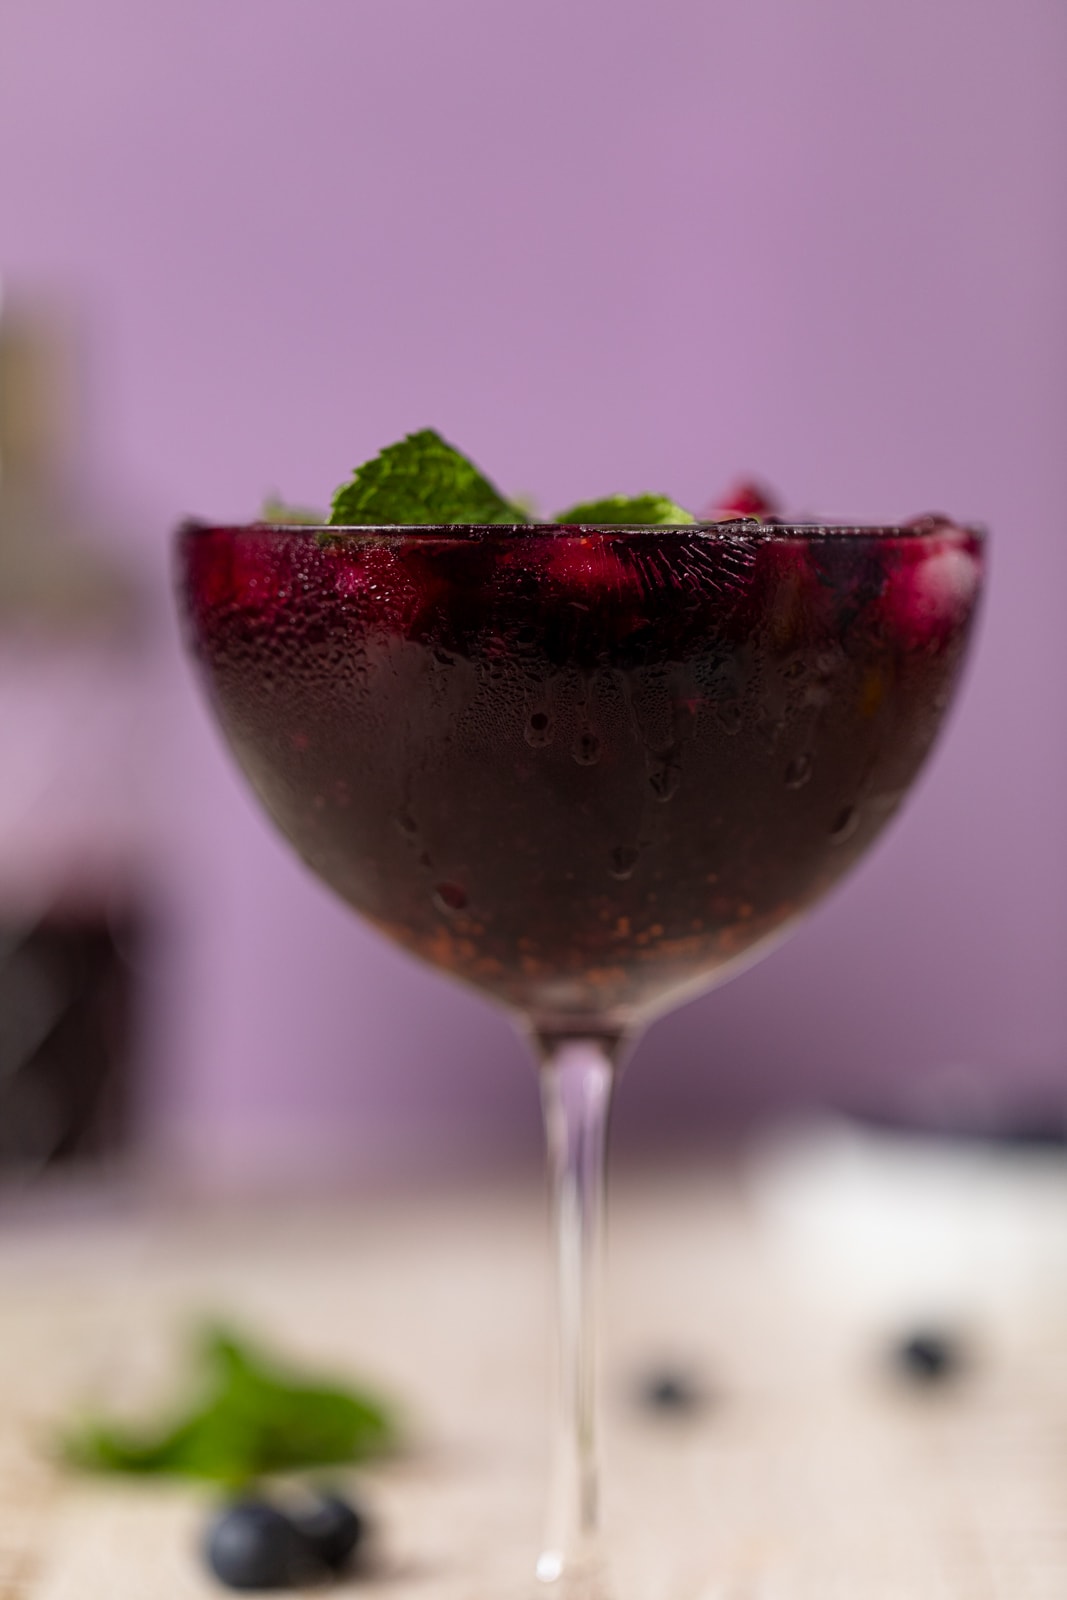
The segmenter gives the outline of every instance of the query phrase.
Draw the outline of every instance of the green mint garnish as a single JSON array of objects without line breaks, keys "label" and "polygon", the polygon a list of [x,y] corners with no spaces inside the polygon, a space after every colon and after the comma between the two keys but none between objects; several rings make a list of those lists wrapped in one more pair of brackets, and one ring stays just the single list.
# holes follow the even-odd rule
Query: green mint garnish
[{"label": "green mint garnish", "polygon": [[[533,508],[518,498],[507,500],[473,463],[431,429],[421,430],[382,450],[376,457],[354,470],[352,478],[335,493],[327,526],[459,524],[522,524],[536,520]],[[633,497],[618,495],[580,503],[557,515],[558,523],[661,526],[694,524],[694,516],[667,496],[647,494]]]},{"label": "green mint garnish", "polygon": [[423,429],[382,450],[379,455],[356,469],[350,481],[335,492],[328,522],[332,526],[391,524],[513,524],[528,520],[519,507],[507,501],[474,464],[445,441],[435,430]]},{"label": "green mint garnish", "polygon": [[280,496],[273,494],[265,498],[259,514],[258,521],[265,524],[280,525],[321,525],[325,521],[322,513],[311,508],[294,506],[284,501]]},{"label": "green mint garnish", "polygon": [[595,525],[602,524],[665,526],[695,523],[693,515],[664,495],[646,494],[634,497],[618,495],[581,503],[557,514],[555,519],[558,523]]},{"label": "green mint garnish", "polygon": [[216,1330],[204,1338],[199,1357],[203,1398],[185,1414],[161,1426],[138,1429],[104,1423],[86,1424],[63,1440],[63,1454],[71,1464],[93,1471],[131,1474],[172,1475],[211,1480],[237,1489],[267,1474],[357,1460],[384,1452],[395,1443],[397,1430],[388,1409],[375,1398],[342,1386],[294,1374],[250,1349],[226,1330]]}]

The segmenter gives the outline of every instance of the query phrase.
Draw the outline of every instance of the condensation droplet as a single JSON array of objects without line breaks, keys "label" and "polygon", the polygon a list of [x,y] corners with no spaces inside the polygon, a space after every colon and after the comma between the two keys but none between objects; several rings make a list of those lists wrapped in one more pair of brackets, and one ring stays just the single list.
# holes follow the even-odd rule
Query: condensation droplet
[{"label": "condensation droplet", "polygon": [[649,783],[657,800],[662,803],[668,803],[677,792],[681,781],[681,766],[677,756],[670,756],[658,761],[649,771]]},{"label": "condensation droplet", "polygon": [[787,728],[787,723],[784,717],[775,715],[765,706],[757,719],[756,729],[761,741],[768,751],[775,752],[778,747],[781,739]]},{"label": "condensation droplet", "polygon": [[534,747],[540,747],[551,743],[554,735],[550,716],[545,711],[535,711],[529,717],[524,731],[524,735],[527,743]]},{"label": "condensation droplet", "polygon": [[632,846],[617,846],[611,852],[611,875],[620,881],[624,881],[630,878],[639,858],[639,850]]},{"label": "condensation droplet", "polygon": [[865,803],[868,809],[880,816],[887,816],[897,809],[905,797],[907,790],[897,789],[874,793],[868,796]]},{"label": "condensation droplet", "polygon": [[601,750],[601,741],[589,728],[581,731],[575,741],[572,751],[573,758],[578,764],[588,766],[596,764],[600,760]]},{"label": "condensation droplet", "polygon": [[813,765],[811,756],[807,753],[802,753],[790,761],[786,767],[785,778],[786,786],[791,789],[798,789],[807,784],[812,775]]},{"label": "condensation droplet", "polygon": [[729,700],[716,703],[714,707],[714,714],[717,721],[725,733],[729,735],[735,735],[740,731],[743,720],[743,709],[740,701]]},{"label": "condensation droplet", "polygon": [[418,832],[418,825],[414,818],[408,812],[402,811],[396,814],[394,820],[400,832],[408,838],[414,837]]},{"label": "condensation droplet", "polygon": [[835,844],[841,844],[851,838],[858,828],[860,817],[858,808],[854,806],[845,806],[835,819],[830,831],[830,841]]},{"label": "condensation droplet", "polygon": [[434,899],[440,910],[451,912],[457,912],[462,910],[467,906],[468,898],[466,890],[459,884],[449,881],[437,884],[434,890]]}]

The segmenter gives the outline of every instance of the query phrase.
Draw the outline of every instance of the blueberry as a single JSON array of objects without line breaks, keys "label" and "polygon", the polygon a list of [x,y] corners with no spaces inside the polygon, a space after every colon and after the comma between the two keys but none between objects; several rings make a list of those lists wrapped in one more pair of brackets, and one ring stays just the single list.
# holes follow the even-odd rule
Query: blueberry
[{"label": "blueberry", "polygon": [[321,1495],[315,1507],[293,1517],[296,1527],[321,1561],[335,1573],[348,1564],[362,1542],[365,1531],[365,1519],[359,1510],[334,1492]]},{"label": "blueberry", "polygon": [[705,1396],[699,1385],[689,1376],[682,1372],[667,1369],[651,1371],[641,1380],[638,1391],[638,1399],[646,1409],[678,1415],[691,1414],[703,1408],[705,1401]]},{"label": "blueberry", "polygon": [[263,1500],[247,1499],[233,1504],[219,1514],[209,1529],[205,1545],[206,1558],[211,1570],[221,1583],[235,1590],[277,1590],[304,1586],[323,1577],[323,1562],[303,1534],[285,1514]]},{"label": "blueberry", "polygon": [[894,1362],[901,1373],[908,1378],[919,1383],[932,1384],[943,1382],[957,1374],[962,1363],[962,1355],[958,1342],[949,1335],[935,1330],[918,1330],[899,1340],[893,1351]]}]

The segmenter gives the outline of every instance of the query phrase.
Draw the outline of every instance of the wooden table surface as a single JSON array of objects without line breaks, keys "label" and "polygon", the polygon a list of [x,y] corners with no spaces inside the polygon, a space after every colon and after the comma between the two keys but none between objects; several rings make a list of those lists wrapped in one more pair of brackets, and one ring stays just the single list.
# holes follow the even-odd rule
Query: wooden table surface
[{"label": "wooden table surface", "polygon": [[[727,1178],[711,1168],[619,1180],[613,1193],[605,1382],[606,1520],[618,1600],[1064,1600],[1067,1576],[1067,1178],[1058,1161],[1031,1164],[908,1152],[834,1134],[780,1149]],[[548,1285],[541,1194],[520,1185],[249,1207],[132,1205],[0,1209],[0,1600],[192,1600],[217,1593],[194,1556],[208,1501],[198,1490],[78,1479],[56,1467],[48,1449],[57,1422],[79,1408],[140,1409],[170,1392],[183,1330],[204,1314],[225,1314],[296,1358],[371,1380],[396,1396],[409,1422],[408,1456],[353,1478],[379,1527],[380,1571],[332,1591],[377,1600],[531,1600],[546,1456]],[[963,1329],[973,1359],[963,1379],[939,1392],[915,1392],[889,1374],[882,1351],[893,1332],[926,1315]],[[693,1418],[654,1415],[633,1400],[640,1374],[669,1363],[704,1383],[711,1402]]]}]

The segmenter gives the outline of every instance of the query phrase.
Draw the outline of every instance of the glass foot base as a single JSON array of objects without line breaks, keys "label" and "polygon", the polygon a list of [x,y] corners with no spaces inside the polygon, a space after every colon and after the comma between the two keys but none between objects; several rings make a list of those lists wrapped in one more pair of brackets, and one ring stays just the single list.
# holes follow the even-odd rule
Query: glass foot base
[{"label": "glass foot base", "polygon": [[536,1566],[537,1585],[545,1600],[612,1600],[612,1592],[603,1558],[598,1552],[592,1551],[566,1557],[559,1550],[545,1549],[539,1557]]}]

